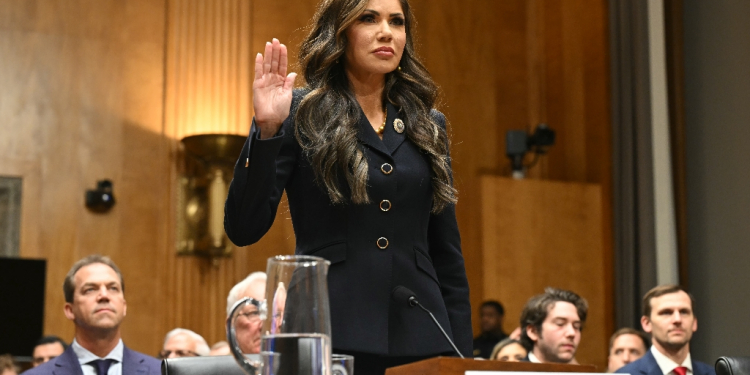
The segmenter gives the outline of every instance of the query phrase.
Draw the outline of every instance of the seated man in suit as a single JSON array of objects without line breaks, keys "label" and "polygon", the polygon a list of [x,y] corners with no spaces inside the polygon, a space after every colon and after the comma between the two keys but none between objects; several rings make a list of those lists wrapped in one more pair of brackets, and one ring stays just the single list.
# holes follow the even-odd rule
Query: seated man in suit
[{"label": "seated man in suit", "polygon": [[53,359],[59,356],[67,349],[68,345],[63,340],[56,336],[52,335],[48,336],[45,336],[38,340],[32,352],[32,367],[36,367]]},{"label": "seated man in suit", "polygon": [[644,333],[628,327],[617,330],[611,337],[609,346],[608,365],[607,372],[612,372],[642,357],[646,352],[650,346],[649,342],[650,340]]},{"label": "seated man in suit", "polygon": [[697,320],[693,312],[694,304],[694,298],[679,285],[662,285],[654,288],[647,292],[643,299],[643,306],[644,312],[641,320],[641,324],[644,331],[652,335],[652,345],[650,350],[641,358],[617,370],[616,373],[627,373],[634,375],[715,375],[714,367],[691,359],[689,346],[692,335],[697,329]]},{"label": "seated man in suit", "polygon": [[[242,310],[235,323],[235,327],[238,343],[243,353],[250,354],[260,352],[261,340],[261,331],[262,323],[258,310],[255,306],[249,305]],[[228,318],[235,303],[241,299],[247,297],[253,298],[262,302],[265,298],[266,281],[267,277],[264,272],[254,272],[234,286],[230,291],[227,298],[227,316]]]},{"label": "seated man in suit", "polygon": [[588,308],[587,301],[575,293],[570,291],[553,288],[546,288],[545,293],[532,297],[527,303],[522,312],[520,321],[521,333],[521,343],[529,352],[527,361],[541,363],[578,364],[574,358],[581,338],[581,331],[586,320]]},{"label": "seated man in suit", "polygon": [[63,287],[66,302],[64,308],[65,316],[75,324],[75,333],[73,342],[63,354],[52,360],[29,370],[24,374],[35,375],[49,374],[62,375],[156,375],[161,374],[160,363],[157,359],[128,349],[122,342],[120,326],[126,314],[126,302],[124,296],[124,282],[119,269],[110,258],[99,255],[91,255],[75,263],[66,276]]},{"label": "seated man in suit", "polygon": [[166,334],[161,352],[159,354],[160,358],[177,358],[182,357],[205,356],[209,355],[210,351],[207,343],[203,337],[193,331],[182,328],[175,328]]}]

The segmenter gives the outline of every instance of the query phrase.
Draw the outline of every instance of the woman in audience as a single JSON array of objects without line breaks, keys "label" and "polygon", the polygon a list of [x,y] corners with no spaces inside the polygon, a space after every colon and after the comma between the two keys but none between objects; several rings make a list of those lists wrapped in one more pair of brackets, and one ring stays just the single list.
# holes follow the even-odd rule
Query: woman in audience
[{"label": "woman in audience", "polygon": [[493,349],[490,359],[499,361],[518,362],[522,361],[528,354],[527,350],[523,347],[519,341],[509,338],[507,338],[499,342]]}]

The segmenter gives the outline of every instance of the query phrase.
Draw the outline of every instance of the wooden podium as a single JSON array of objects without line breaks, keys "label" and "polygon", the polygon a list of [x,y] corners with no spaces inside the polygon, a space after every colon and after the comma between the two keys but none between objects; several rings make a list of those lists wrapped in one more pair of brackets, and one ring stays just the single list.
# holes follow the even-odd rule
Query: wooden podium
[{"label": "wooden podium", "polygon": [[464,359],[449,357],[437,357],[405,365],[390,368],[386,370],[386,375],[463,375],[467,371],[514,371],[537,372],[567,372],[590,373],[596,372],[596,368],[592,366],[553,364],[542,364],[526,362],[507,362],[483,360]]}]

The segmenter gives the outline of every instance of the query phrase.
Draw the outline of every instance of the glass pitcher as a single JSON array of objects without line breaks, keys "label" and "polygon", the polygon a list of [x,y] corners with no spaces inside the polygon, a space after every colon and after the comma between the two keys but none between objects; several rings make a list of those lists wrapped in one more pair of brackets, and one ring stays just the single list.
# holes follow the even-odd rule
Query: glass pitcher
[{"label": "glass pitcher", "polygon": [[[265,301],[259,301],[252,298],[244,298],[235,304],[227,320],[227,337],[233,354],[238,363],[248,375],[331,375],[331,338],[330,308],[327,284],[327,273],[330,262],[322,258],[310,256],[277,256],[268,259]],[[247,321],[254,319],[261,325],[261,358],[272,358],[273,366],[265,366],[263,361],[252,360],[242,351],[237,338],[237,330],[246,329]]]}]

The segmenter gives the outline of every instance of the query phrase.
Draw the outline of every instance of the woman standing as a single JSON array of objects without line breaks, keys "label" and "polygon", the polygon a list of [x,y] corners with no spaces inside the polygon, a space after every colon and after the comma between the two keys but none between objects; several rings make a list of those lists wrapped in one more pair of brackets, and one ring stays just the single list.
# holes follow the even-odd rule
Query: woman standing
[{"label": "woman standing", "polygon": [[392,298],[392,290],[399,285],[413,290],[422,305],[430,309],[463,354],[472,353],[471,313],[468,288],[455,213],[455,191],[453,187],[444,115],[433,109],[438,89],[415,54],[412,33],[413,18],[407,0],[322,0],[301,50],[299,58],[307,87],[293,91],[296,73],[287,74],[287,48],[276,39],[266,44],[264,54],[256,55],[253,100],[255,116],[249,137],[237,162],[225,207],[225,229],[230,239],[240,247],[257,242],[272,225],[283,190],[287,193],[296,239],[296,254],[321,256],[331,262],[328,276],[334,352],[355,354],[356,375],[383,374],[385,368],[435,356],[452,354],[452,349],[428,315]]}]

